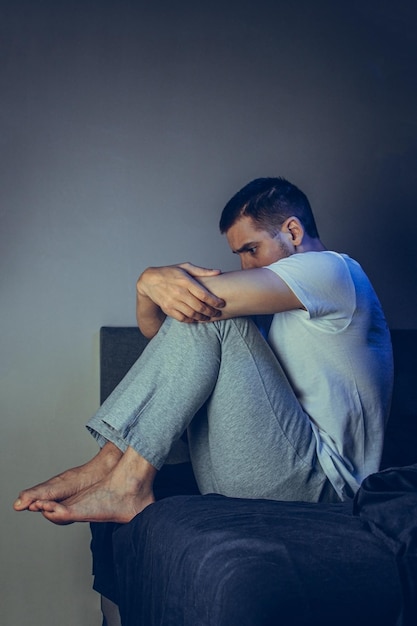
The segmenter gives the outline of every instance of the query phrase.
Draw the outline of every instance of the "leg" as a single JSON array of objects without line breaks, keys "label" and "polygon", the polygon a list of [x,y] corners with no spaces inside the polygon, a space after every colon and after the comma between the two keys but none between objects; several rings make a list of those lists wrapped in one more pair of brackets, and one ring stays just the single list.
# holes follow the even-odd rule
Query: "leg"
[{"label": "leg", "polygon": [[[133,453],[133,449],[113,431],[115,444],[102,436],[96,436],[103,447],[96,457],[84,465],[67,471],[41,484],[21,492],[13,507],[17,510],[41,511],[49,520],[64,524],[74,521],[104,521],[125,522],[153,500],[152,484],[156,469],[146,459]],[[121,384],[98,414],[113,412],[117,416],[121,408],[125,411],[126,400],[124,390],[133,382],[131,373]],[[142,376],[146,367],[142,362],[134,367],[134,392],[133,401],[138,393],[136,375],[139,367]],[[163,351],[155,349],[155,353],[162,357],[157,369],[164,360]],[[124,499],[130,502],[124,508],[121,504],[122,493]],[[87,499],[90,503],[87,511],[84,505]],[[125,476],[136,479],[126,482]],[[151,360],[155,367],[155,355]],[[162,342],[159,336],[157,346]],[[108,454],[109,448],[114,454]],[[112,463],[103,463],[111,459]]]},{"label": "leg", "polygon": [[197,418],[190,432],[192,460],[200,490],[204,493],[208,490],[234,496],[317,500],[326,481],[325,476],[316,462],[314,437],[307,417],[303,412],[279,364],[251,321],[242,319],[187,326],[169,319],[119,386],[87,425],[99,441],[109,441],[125,452],[111,474],[62,503],[45,502],[37,506],[47,518],[60,523],[75,521],[127,521],[153,500],[152,483],[155,471],[163,465],[172,445],[189,425],[200,408],[208,400],[208,419]]},{"label": "leg", "polygon": [[[192,462],[200,490],[204,493],[212,491],[232,496],[319,500],[326,478],[316,459],[316,442],[308,418],[304,413],[276,358],[251,321],[241,318],[207,324],[185,325],[169,319],[115,392],[88,424],[98,439],[102,437],[132,448],[158,469],[162,466],[173,443],[188,426]],[[207,400],[207,413],[199,410]]]},{"label": "leg", "polygon": [[190,425],[189,434],[190,453],[196,478],[202,493],[214,492],[234,497],[313,501],[324,500],[338,500],[317,460],[316,451],[316,440],[308,417],[304,412],[278,361],[267,343],[260,337],[248,319],[241,318],[215,324],[222,347],[221,362],[215,386],[206,406],[206,413],[202,412]]}]

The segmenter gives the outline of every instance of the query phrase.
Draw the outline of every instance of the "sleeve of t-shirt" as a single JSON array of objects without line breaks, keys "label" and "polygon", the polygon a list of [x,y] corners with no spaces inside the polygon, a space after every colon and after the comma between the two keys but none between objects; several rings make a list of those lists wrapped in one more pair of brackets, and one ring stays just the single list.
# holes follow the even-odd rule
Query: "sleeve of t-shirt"
[{"label": "sleeve of t-shirt", "polygon": [[288,286],[302,303],[311,319],[322,318],[350,321],[356,306],[356,297],[355,288],[347,262],[341,254],[325,251],[327,252],[309,252],[295,254],[267,266],[271,270],[275,272]]}]

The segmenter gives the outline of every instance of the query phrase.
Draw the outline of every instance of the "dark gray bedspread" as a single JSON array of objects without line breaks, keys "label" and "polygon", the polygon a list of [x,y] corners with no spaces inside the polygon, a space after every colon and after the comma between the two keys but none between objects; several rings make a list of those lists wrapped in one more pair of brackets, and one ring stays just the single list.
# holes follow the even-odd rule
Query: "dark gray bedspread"
[{"label": "dark gray bedspread", "polygon": [[120,527],[113,536],[114,552],[119,592],[118,600],[124,626],[214,626],[319,625],[392,626],[398,624],[413,626],[417,625],[416,600],[417,466],[378,473],[365,481],[354,503],[326,504],[291,503],[256,500],[231,499],[216,495],[171,497],[150,506],[127,525]]}]

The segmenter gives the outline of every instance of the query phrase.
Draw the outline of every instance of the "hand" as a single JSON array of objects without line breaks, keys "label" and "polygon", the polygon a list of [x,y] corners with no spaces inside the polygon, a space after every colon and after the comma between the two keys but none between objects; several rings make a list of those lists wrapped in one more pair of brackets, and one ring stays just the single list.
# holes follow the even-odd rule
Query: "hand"
[{"label": "hand", "polygon": [[138,298],[145,297],[152,301],[165,314],[181,322],[189,323],[207,321],[220,316],[222,308],[225,304],[224,300],[219,298],[207,289],[198,281],[198,277],[206,277],[219,275],[222,271],[203,268],[189,263],[183,263],[178,265],[153,268],[148,268],[140,277],[137,284]]}]

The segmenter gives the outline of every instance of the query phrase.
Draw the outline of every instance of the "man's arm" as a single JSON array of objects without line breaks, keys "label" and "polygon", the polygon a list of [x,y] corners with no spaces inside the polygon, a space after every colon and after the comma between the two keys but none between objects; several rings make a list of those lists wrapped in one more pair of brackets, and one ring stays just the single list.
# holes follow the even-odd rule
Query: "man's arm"
[{"label": "man's arm", "polygon": [[146,337],[151,338],[157,333],[167,315],[186,323],[215,319],[220,316],[224,301],[215,295],[199,281],[203,278],[213,277],[220,274],[220,270],[214,270],[198,267],[187,262],[179,265],[160,267],[151,267],[144,271],[137,281],[136,317],[139,328]]},{"label": "man's arm", "polygon": [[[240,316],[249,315],[270,314],[297,309],[306,309],[293,292],[281,278],[271,270],[266,268],[254,268],[256,269],[243,270],[226,273],[217,276],[203,277],[198,279],[207,289],[225,301],[225,305],[221,310],[221,319],[227,319]],[[211,321],[219,318],[212,317]]]}]

